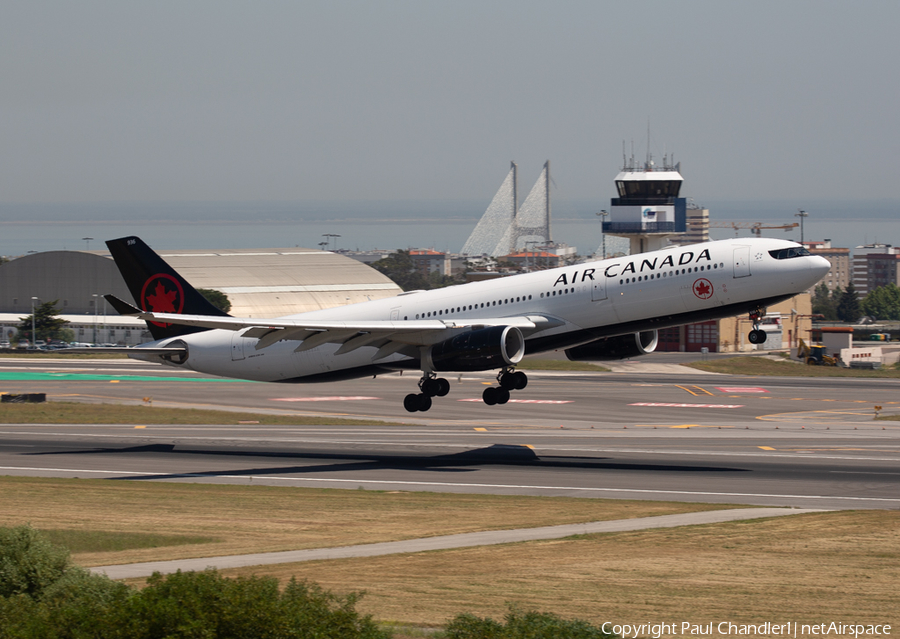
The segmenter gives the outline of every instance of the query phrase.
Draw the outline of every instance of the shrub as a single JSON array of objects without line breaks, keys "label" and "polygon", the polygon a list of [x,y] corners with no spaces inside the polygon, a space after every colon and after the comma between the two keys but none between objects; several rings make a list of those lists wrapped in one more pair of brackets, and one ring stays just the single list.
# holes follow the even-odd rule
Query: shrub
[{"label": "shrub", "polygon": [[505,618],[505,625],[488,618],[481,618],[468,614],[461,615],[452,620],[447,628],[447,639],[612,639],[618,636],[604,631],[583,620],[566,620],[550,613],[543,613],[532,611],[522,613],[513,606]]},{"label": "shrub", "polygon": [[47,539],[31,526],[22,526],[14,528],[0,528],[0,597],[12,597],[18,595],[27,595],[35,599],[40,598],[45,589],[62,578],[69,566],[69,553],[65,548],[53,545]]}]

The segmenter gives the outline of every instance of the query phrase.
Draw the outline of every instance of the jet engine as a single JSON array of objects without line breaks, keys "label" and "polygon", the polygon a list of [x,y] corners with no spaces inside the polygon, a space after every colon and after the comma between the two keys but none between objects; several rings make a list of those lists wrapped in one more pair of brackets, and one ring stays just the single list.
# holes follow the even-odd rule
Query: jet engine
[{"label": "jet engine", "polygon": [[656,330],[649,330],[636,333],[604,338],[565,350],[567,358],[572,361],[607,361],[618,360],[650,353],[654,351],[658,344],[658,334]]},{"label": "jet engine", "polygon": [[430,347],[425,355],[430,361],[422,364],[430,364],[433,371],[479,371],[499,368],[518,363],[525,354],[525,341],[520,329],[512,326],[496,326],[467,332]]}]

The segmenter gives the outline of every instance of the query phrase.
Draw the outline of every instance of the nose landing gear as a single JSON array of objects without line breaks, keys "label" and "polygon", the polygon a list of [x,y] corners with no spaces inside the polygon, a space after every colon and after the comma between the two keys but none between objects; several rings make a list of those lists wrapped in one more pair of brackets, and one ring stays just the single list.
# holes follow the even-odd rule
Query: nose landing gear
[{"label": "nose landing gear", "polygon": [[438,378],[433,372],[424,374],[418,384],[421,392],[418,394],[408,394],[404,399],[404,407],[408,412],[427,411],[432,407],[432,397],[436,396],[441,397],[445,396],[449,393],[450,387],[449,381],[443,378]]},{"label": "nose landing gear", "polygon": [[753,324],[753,328],[748,335],[748,339],[751,344],[761,344],[765,342],[767,338],[766,332],[760,329],[760,319],[766,314],[766,308],[760,307],[750,311],[749,318]]}]

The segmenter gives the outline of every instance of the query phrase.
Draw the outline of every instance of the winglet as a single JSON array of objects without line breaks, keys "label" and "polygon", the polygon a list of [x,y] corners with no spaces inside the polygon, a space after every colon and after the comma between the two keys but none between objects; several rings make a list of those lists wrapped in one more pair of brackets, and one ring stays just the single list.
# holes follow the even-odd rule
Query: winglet
[{"label": "winglet", "polygon": [[130,316],[137,316],[144,312],[140,310],[140,309],[110,294],[108,294],[103,297],[108,301],[115,311],[121,315]]}]

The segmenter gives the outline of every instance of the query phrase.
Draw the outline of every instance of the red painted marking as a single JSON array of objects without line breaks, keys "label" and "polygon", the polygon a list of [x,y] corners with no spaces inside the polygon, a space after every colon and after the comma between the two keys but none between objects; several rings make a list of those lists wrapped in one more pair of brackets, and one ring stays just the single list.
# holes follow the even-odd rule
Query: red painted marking
[{"label": "red painted marking", "polygon": [[708,279],[700,278],[695,281],[693,285],[693,291],[696,296],[701,299],[704,300],[711,298],[713,294],[713,285]]},{"label": "red painted marking", "polygon": [[[148,310],[152,312],[181,314],[184,306],[184,294],[181,286],[177,279],[167,274],[161,273],[152,276],[144,283],[140,297],[140,303],[143,310]],[[155,322],[150,323],[160,327],[168,327],[172,324]]]},{"label": "red painted marking", "polygon": [[[511,399],[506,403],[536,404],[562,404],[573,403],[573,400],[533,400]],[[483,402],[483,399],[477,398],[469,398],[467,399],[460,399],[456,401],[469,402]]]},{"label": "red painted marking", "polygon": [[715,387],[716,389],[726,393],[768,393],[769,391],[763,388],[757,387]]},{"label": "red painted marking", "polygon": [[298,402],[309,402],[332,401],[344,401],[367,400],[376,400],[381,399],[376,397],[358,396],[327,396],[325,397],[286,398],[272,398],[273,401]]},{"label": "red painted marking", "polygon": [[739,408],[744,406],[742,405],[708,404],[698,404],[676,403],[634,403],[628,405],[632,406],[655,407],[676,407],[699,408]]}]

